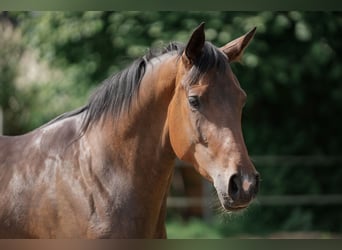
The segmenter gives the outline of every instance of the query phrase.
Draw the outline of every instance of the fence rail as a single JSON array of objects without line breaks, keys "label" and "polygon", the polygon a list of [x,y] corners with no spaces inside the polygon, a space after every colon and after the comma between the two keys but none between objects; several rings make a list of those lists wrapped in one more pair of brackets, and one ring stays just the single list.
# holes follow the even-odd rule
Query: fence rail
[{"label": "fence rail", "polygon": [[312,205],[316,206],[337,205],[341,205],[342,203],[342,195],[340,194],[333,194],[323,195],[325,194],[317,195],[306,194],[304,195],[275,195],[261,196],[257,198],[256,202],[261,204],[262,205]]},{"label": "fence rail", "polygon": [[[256,156],[251,156],[251,160],[256,164],[264,166],[271,166],[275,164],[282,164],[286,163],[286,166],[299,165],[303,166],[308,167],[315,165],[316,166],[320,166],[324,167],[333,165],[334,164],[342,164],[342,156],[338,155],[307,155],[303,156],[283,155],[258,155]],[[177,158],[175,165],[177,167],[191,167],[191,165],[182,161]]]},{"label": "fence rail", "polygon": [[303,156],[283,155],[267,155],[263,156],[251,156],[252,161],[256,163],[257,164],[261,164],[264,166],[271,166],[275,164],[275,163],[279,163],[286,166],[299,165],[307,167],[313,166],[313,165],[322,167],[331,166],[334,164],[341,164],[342,162],[342,156],[336,155],[309,155]]},{"label": "fence rail", "polygon": [[[275,195],[259,196],[253,203],[264,206],[286,206],[305,205],[321,206],[334,205],[342,205],[342,195],[336,194],[332,194],[328,195]],[[167,201],[168,207],[173,208],[186,208],[192,206],[212,206],[213,202],[213,198],[197,197],[193,198],[183,197],[169,197]]]}]

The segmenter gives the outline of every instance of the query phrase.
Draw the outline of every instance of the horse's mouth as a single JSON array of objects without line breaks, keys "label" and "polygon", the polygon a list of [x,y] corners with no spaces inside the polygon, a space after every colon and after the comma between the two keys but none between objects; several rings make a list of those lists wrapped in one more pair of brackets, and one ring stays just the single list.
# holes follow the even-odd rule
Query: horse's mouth
[{"label": "horse's mouth", "polygon": [[226,211],[231,212],[236,212],[241,211],[247,208],[248,206],[249,205],[239,206],[229,206],[225,205],[223,206]]},{"label": "horse's mouth", "polygon": [[250,202],[242,203],[238,204],[234,203],[230,198],[228,199],[223,200],[222,205],[222,206],[226,211],[231,212],[236,212],[241,211],[247,208],[250,204]]}]

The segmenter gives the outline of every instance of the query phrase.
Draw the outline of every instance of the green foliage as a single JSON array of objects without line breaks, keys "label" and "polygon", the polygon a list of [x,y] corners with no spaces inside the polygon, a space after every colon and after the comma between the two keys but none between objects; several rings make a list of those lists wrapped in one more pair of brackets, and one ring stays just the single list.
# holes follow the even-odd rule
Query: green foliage
[{"label": "green foliage", "polygon": [[[59,114],[77,107],[84,103],[92,90],[105,78],[123,68],[135,58],[144,54],[149,49],[163,46],[170,41],[186,42],[191,31],[202,21],[206,21],[206,38],[219,47],[257,25],[257,33],[254,40],[246,51],[243,64],[232,64],[233,70],[248,95],[247,103],[243,114],[243,123],[244,136],[251,155],[314,155],[340,155],[342,146],[341,120],[338,115],[342,113],[342,65],[341,61],[342,47],[341,29],[342,25],[342,13],[293,11],[287,12],[144,12],[14,12],[9,15],[19,23],[15,32],[22,33],[21,37],[1,35],[0,44],[0,104],[5,110],[5,133],[16,134],[33,129]],[[255,207],[248,211],[248,216],[233,218],[224,226],[218,226],[218,232],[197,222],[188,227],[178,222],[168,224],[171,235],[183,227],[189,229],[194,237],[221,237],[240,232],[253,233],[275,230],[327,230],[341,231],[339,206],[326,208],[308,207]],[[261,194],[310,194],[342,193],[342,170],[337,164],[326,168],[318,167],[289,166],[285,162],[278,166],[267,167],[256,165],[262,177]],[[49,67],[48,76],[28,82],[24,88],[16,85],[17,67],[23,49],[36,52],[40,63],[46,63]]]},{"label": "green foliage", "polygon": [[0,43],[0,89],[0,106],[4,112],[4,122],[5,126],[4,131],[6,133],[10,133],[13,131],[20,131],[20,127],[17,124],[21,117],[17,113],[21,111],[20,104],[20,94],[15,90],[17,89],[14,83],[17,71],[17,65],[22,52],[22,47],[20,43],[20,33],[14,30],[9,23],[5,22],[0,22],[0,32],[1,36]]}]

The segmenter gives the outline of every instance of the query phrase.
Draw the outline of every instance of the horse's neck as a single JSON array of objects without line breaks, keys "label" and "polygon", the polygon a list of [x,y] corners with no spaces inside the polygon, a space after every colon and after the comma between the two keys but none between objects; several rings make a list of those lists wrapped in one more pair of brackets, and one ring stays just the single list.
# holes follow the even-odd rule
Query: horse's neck
[{"label": "horse's neck", "polygon": [[[143,227],[163,227],[163,223],[165,215],[166,196],[169,188],[173,170],[173,162],[175,158],[170,142],[168,133],[167,120],[168,106],[172,98],[172,93],[174,89],[175,80],[172,74],[176,68],[175,61],[169,62],[167,67],[161,60],[160,64],[156,63],[147,67],[146,72],[140,86],[139,92],[137,98],[131,103],[130,111],[120,116],[120,119],[106,119],[103,123],[99,123],[93,131],[91,141],[97,141],[103,144],[99,147],[92,146],[100,154],[106,153],[106,164],[109,163],[114,170],[106,171],[107,174],[106,178],[113,180],[120,180],[117,184],[113,183],[116,192],[120,189],[122,194],[124,192],[130,205],[123,203],[121,204],[126,210],[136,206],[140,209],[131,211],[138,220],[141,216],[146,225],[139,225],[143,231],[150,231]],[[113,172],[113,177],[107,175]],[[142,202],[145,206],[140,206]]]},{"label": "horse's neck", "polygon": [[[109,124],[111,130],[114,126],[116,131],[114,141],[120,138],[123,145],[127,143],[132,147],[124,150],[129,150],[131,154],[136,154],[137,158],[142,157],[143,160],[152,162],[165,161],[168,157],[173,158],[175,157],[170,144],[168,132],[167,119],[168,106],[171,100],[175,85],[176,61],[175,56],[169,56],[162,59],[157,59],[147,65],[145,76],[143,77],[139,91],[136,98],[132,103],[130,110],[118,120],[112,120]],[[136,152],[131,151],[136,148]]]},{"label": "horse's neck", "polygon": [[168,106],[171,100],[175,85],[175,76],[177,64],[176,56],[168,56],[148,64],[137,95],[132,102],[128,112],[121,115],[119,119],[109,117],[94,130],[93,136],[97,141],[101,141],[103,148],[107,151],[107,156],[114,165],[120,165],[120,167],[134,172],[138,176],[144,176],[151,179],[158,179],[157,182],[162,182],[169,178],[172,173],[172,165],[175,158],[170,142],[168,133],[167,118]]}]

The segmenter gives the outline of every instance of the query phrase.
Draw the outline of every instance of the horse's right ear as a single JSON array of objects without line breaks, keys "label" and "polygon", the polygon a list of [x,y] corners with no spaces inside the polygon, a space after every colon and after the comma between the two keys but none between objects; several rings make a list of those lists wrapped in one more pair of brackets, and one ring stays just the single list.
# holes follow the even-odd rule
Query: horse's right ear
[{"label": "horse's right ear", "polygon": [[248,32],[244,35],[232,41],[220,48],[220,50],[226,54],[229,59],[230,62],[241,61],[242,56],[245,49],[253,38],[255,34],[256,30],[255,26],[253,29]]},{"label": "horse's right ear", "polygon": [[183,58],[186,64],[193,64],[200,56],[202,52],[203,46],[204,48],[205,38],[204,27],[205,23],[203,21],[193,32],[186,46],[183,56]]}]

